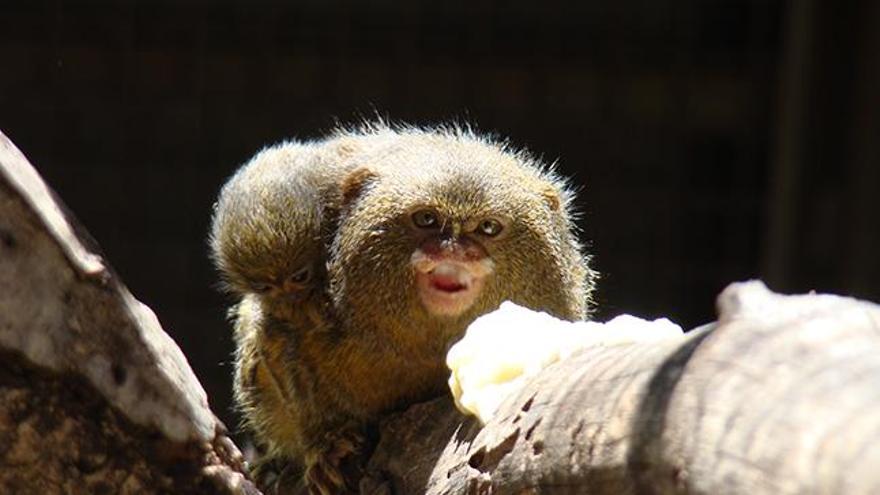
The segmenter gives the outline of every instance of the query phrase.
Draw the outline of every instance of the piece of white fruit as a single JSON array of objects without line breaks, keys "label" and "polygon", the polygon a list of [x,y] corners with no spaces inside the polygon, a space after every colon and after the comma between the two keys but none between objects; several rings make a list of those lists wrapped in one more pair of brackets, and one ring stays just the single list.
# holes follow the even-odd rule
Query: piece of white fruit
[{"label": "piece of white fruit", "polygon": [[447,364],[451,371],[449,386],[457,406],[463,413],[476,415],[483,424],[489,421],[503,401],[522,387],[527,380],[551,364],[589,346],[608,346],[639,342],[647,342],[683,337],[683,330],[666,318],[649,321],[629,315],[621,315],[606,323],[590,322],[571,322],[560,320],[545,313],[533,311],[506,301],[495,311],[479,318],[470,325],[463,338],[450,349],[447,355]]}]

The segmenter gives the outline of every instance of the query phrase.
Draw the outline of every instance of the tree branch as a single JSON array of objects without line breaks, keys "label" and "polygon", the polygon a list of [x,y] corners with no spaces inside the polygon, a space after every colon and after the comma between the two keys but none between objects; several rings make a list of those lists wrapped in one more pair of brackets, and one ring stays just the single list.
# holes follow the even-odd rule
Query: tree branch
[{"label": "tree branch", "polygon": [[688,333],[684,340],[590,348],[547,368],[505,404],[483,429],[472,419],[464,419],[445,398],[417,406],[385,423],[380,445],[370,464],[371,478],[364,483],[367,493],[383,488],[406,494],[500,493],[609,494],[642,493],[686,494],[877,493],[880,489],[880,432],[880,308],[874,304],[828,295],[782,296],[771,293],[759,282],[732,285],[719,296],[719,324]]},{"label": "tree branch", "polygon": [[207,397],[178,347],[162,329],[151,310],[133,298],[112,272],[78,223],[67,213],[22,154],[0,132],[0,446],[0,493],[85,493],[108,492],[241,493],[256,492],[242,474],[242,457],[208,407]]}]

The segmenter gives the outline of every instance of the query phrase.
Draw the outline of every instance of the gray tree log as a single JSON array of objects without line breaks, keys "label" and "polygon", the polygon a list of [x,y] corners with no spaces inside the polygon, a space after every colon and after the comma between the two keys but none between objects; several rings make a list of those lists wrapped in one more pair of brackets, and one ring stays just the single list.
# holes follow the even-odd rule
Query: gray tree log
[{"label": "gray tree log", "polygon": [[87,493],[245,493],[257,491],[244,477],[242,457],[208,406],[207,397],[179,348],[162,330],[153,312],[136,300],[117,279],[85,232],[63,208],[19,150],[0,132],[0,493],[20,494]]},{"label": "gray tree log", "polygon": [[[447,397],[419,405],[383,421],[380,440],[361,485],[363,493],[436,494],[625,493],[692,494],[880,493],[880,369],[880,308],[873,304],[830,295],[779,296],[756,282],[732,285],[720,295],[718,324],[691,332],[683,340],[589,348],[544,370],[519,393],[508,399],[486,427],[458,413]],[[255,493],[253,485],[244,477],[242,457],[208,407],[205,395],[181,352],[160,327],[152,311],[134,299],[114,275],[95,246],[9,140],[0,133],[0,493]]]},{"label": "gray tree log", "polygon": [[385,424],[382,442],[371,463],[372,478],[363,484],[371,490],[389,488],[398,493],[457,494],[751,494],[880,494],[880,306],[832,295],[783,296],[772,293],[759,281],[729,286],[718,298],[719,322],[687,334],[683,340],[589,348],[545,369],[518,394],[506,400],[493,420],[481,429],[473,420],[462,422],[449,401],[441,400],[415,407]]}]

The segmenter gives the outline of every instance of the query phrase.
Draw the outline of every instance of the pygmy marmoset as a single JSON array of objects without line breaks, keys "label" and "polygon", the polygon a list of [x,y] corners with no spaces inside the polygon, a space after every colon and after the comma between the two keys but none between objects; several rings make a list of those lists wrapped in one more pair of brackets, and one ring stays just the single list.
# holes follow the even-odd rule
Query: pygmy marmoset
[{"label": "pygmy marmoset", "polygon": [[289,340],[304,332],[322,331],[331,325],[326,292],[325,245],[339,206],[338,185],[345,161],[339,158],[347,152],[343,143],[327,146],[314,143],[286,142],[261,150],[228,180],[222,189],[215,207],[210,238],[211,253],[226,288],[238,301],[229,311],[234,323],[236,348],[234,382],[235,399],[246,425],[269,457],[285,453],[287,445],[300,442],[298,423],[287,418],[296,411],[289,408],[291,386],[286,368],[292,357],[287,354]]},{"label": "pygmy marmoset", "polygon": [[[572,213],[573,193],[557,175],[531,156],[457,127],[425,129],[374,125],[338,132],[326,140],[295,150],[307,167],[281,164],[264,178],[245,181],[235,194],[240,201],[222,201],[234,180],[224,188],[215,214],[214,253],[224,277],[233,284],[246,280],[236,322],[238,374],[252,372],[251,392],[238,394],[249,423],[278,454],[304,464],[307,482],[315,493],[334,493],[355,487],[340,471],[340,460],[359,447],[359,431],[388,412],[442,393],[448,376],[444,363],[445,353],[476,317],[496,308],[506,300],[569,320],[583,319],[588,313],[594,277],[576,236]],[[283,293],[285,277],[307,265],[312,267],[308,298],[282,298],[283,311],[264,301],[267,293],[251,282],[271,273],[271,289]],[[226,243],[250,246],[236,263],[224,262]],[[218,220],[230,215],[241,220],[224,224],[218,236]],[[303,317],[317,307],[316,318]],[[296,236],[279,235],[295,230]],[[315,236],[301,235],[311,229]]]}]

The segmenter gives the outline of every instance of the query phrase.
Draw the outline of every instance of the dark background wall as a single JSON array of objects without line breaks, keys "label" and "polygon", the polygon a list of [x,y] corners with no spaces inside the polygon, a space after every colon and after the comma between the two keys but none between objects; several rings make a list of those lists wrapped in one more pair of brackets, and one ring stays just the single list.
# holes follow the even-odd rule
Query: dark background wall
[{"label": "dark background wall", "polygon": [[97,239],[134,294],[149,305],[185,351],[221,416],[229,420],[230,331],[204,244],[212,202],[223,180],[262,145],[290,137],[317,137],[339,122],[379,114],[417,124],[464,119],[554,160],[581,186],[582,233],[601,272],[599,318],[627,312],[648,317],[667,316],[688,328],[713,319],[713,299],[728,282],[759,276],[780,291],[831,291],[880,301],[880,200],[880,107],[877,95],[880,84],[880,3],[871,1],[795,0],[586,1],[406,2],[278,2],[6,0],[0,3],[0,127],[26,154]]}]

